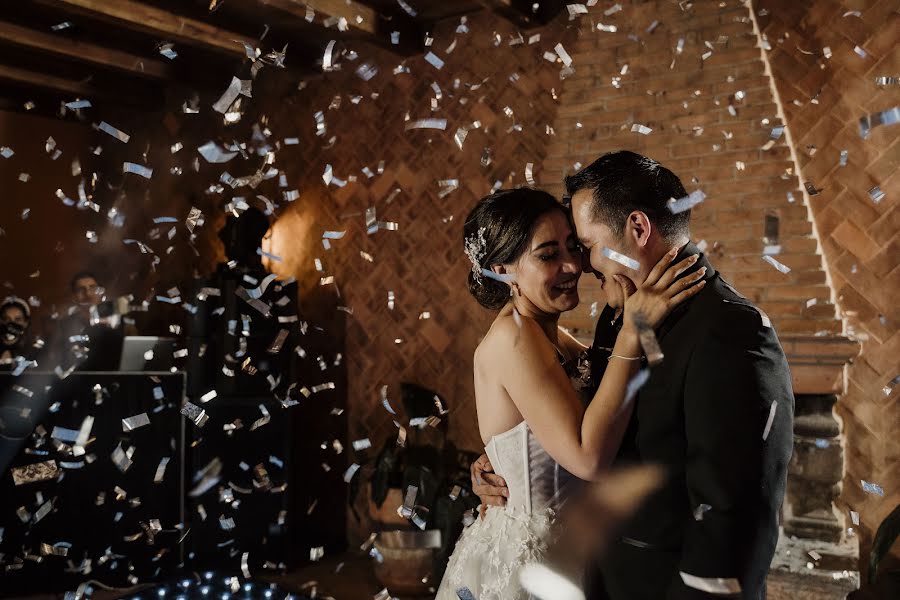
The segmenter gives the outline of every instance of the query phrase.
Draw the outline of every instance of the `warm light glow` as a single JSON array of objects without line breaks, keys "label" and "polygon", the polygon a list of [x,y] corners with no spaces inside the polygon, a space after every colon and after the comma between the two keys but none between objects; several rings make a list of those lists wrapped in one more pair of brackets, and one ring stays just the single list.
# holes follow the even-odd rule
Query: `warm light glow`
[{"label": "warm light glow", "polygon": [[262,250],[273,255],[280,257],[281,261],[263,256],[262,261],[267,270],[278,275],[279,279],[285,279],[292,276],[300,280],[303,274],[314,269],[314,257],[309,255],[312,244],[313,228],[312,215],[306,212],[293,207],[278,217],[262,240]]}]

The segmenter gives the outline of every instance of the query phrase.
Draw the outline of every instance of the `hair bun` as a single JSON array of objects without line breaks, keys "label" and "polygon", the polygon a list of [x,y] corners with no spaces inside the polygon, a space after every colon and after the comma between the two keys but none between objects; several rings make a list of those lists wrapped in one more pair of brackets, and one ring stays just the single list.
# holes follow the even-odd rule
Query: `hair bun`
[{"label": "hair bun", "polygon": [[486,277],[481,277],[480,280],[476,279],[474,274],[471,270],[468,275],[468,289],[471,295],[478,301],[481,306],[491,310],[498,310],[506,304],[510,296],[510,287],[502,282]]}]

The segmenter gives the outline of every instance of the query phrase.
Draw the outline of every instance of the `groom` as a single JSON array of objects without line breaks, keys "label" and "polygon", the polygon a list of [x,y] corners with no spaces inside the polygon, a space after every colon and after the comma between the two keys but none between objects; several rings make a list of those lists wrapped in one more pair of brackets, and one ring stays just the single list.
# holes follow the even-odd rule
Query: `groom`
[{"label": "groom", "polygon": [[[705,266],[707,286],[697,296],[678,306],[655,332],[665,359],[650,369],[650,377],[640,390],[616,463],[652,462],[665,466],[669,478],[622,529],[622,535],[586,575],[588,600],[685,600],[728,596],[755,600],[765,598],[765,581],[778,536],[778,521],[792,444],[794,402],[787,362],[768,317],[728,284],[703,255],[685,275]],[[682,249],[677,260],[700,251],[690,240],[690,210],[672,214],[667,201],[688,196],[678,177],[655,161],[628,151],[606,154],[565,181],[577,234],[585,250],[585,268],[599,279],[608,304],[598,319],[593,350],[594,385],[598,385],[621,323],[624,296],[612,277],[621,273],[639,287],[662,255],[676,245]],[[503,480],[484,471],[486,456],[473,465],[473,487],[485,505],[503,505]],[[606,257],[606,248],[637,261],[636,270]]]}]

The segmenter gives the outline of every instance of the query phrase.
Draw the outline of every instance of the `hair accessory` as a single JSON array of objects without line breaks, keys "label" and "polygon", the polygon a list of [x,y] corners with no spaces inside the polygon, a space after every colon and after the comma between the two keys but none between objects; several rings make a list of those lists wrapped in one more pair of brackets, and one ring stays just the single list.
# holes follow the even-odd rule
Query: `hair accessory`
[{"label": "hair accessory", "polygon": [[485,234],[486,228],[482,226],[475,235],[468,236],[465,240],[465,252],[472,263],[472,272],[476,281],[480,284],[483,280],[482,267],[480,262],[486,246]]}]

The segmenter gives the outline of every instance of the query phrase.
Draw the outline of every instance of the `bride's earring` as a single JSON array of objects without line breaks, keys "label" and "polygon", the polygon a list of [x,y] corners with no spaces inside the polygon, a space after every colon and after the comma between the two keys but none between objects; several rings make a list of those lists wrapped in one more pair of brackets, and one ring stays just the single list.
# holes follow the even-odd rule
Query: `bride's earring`
[{"label": "bride's earring", "polygon": [[521,291],[517,283],[513,282],[511,285],[511,297],[515,292],[515,295],[521,298]]}]

